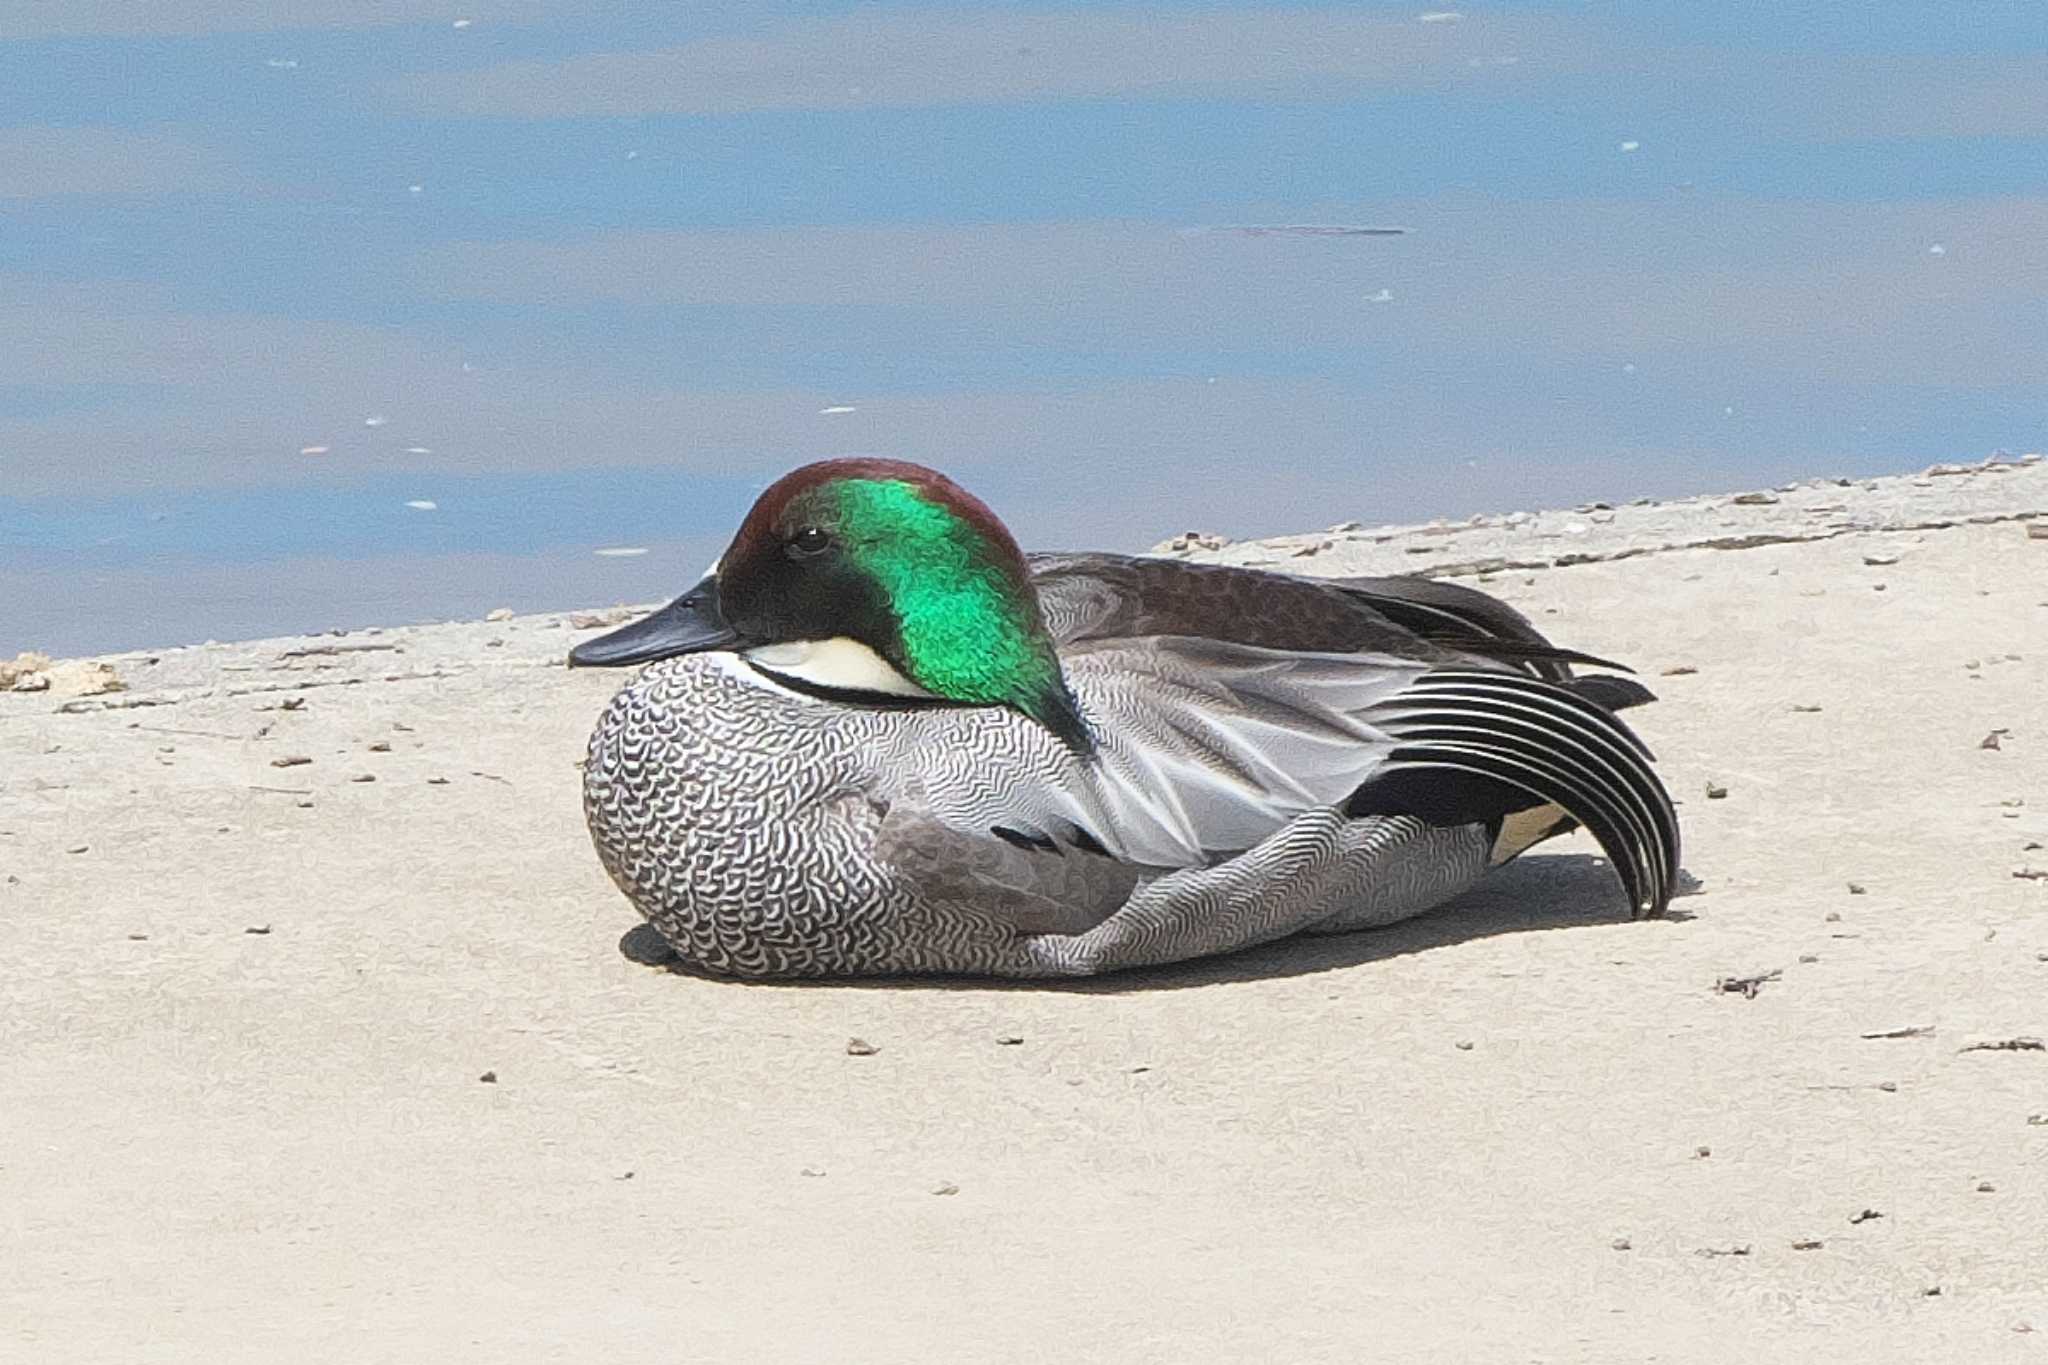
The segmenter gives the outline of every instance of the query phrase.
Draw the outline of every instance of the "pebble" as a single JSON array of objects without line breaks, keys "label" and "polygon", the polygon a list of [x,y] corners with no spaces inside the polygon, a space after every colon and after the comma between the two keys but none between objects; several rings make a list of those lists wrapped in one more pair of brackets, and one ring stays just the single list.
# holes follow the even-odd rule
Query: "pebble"
[{"label": "pebble", "polygon": [[1801,1239],[1791,1243],[1792,1249],[1796,1251],[1808,1251],[1822,1248],[1824,1244],[1820,1239]]},{"label": "pebble", "polygon": [[501,607],[489,611],[483,619],[488,622],[498,622],[512,619],[515,614],[511,608]]},{"label": "pebble", "polygon": [[1733,505],[1746,506],[1776,505],[1780,500],[1776,495],[1763,492],[1746,492],[1735,496],[1731,501]]},{"label": "pebble", "polygon": [[66,848],[67,853],[76,855],[88,852],[90,848],[90,844],[80,844]]},{"label": "pebble", "polygon": [[1705,794],[1707,799],[1714,800],[1725,799],[1728,795],[1728,790],[1726,786],[1710,782],[1705,785]]},{"label": "pebble", "polygon": [[1899,564],[1899,556],[1892,554],[1865,554],[1862,559],[1863,565],[1875,567],[1884,567]]},{"label": "pebble", "polygon": [[364,773],[353,777],[349,780],[354,783],[371,783],[377,780],[374,774]]},{"label": "pebble", "polygon": [[2028,538],[2039,540],[2048,540],[2048,522],[2038,521],[2028,524],[2027,533]]},{"label": "pebble", "polygon": [[1610,1248],[1618,1252],[1624,1252],[1632,1249],[1632,1241],[1626,1237],[1618,1237],[1611,1241]]},{"label": "pebble", "polygon": [[271,924],[266,924],[247,926],[244,930],[245,935],[266,936],[272,932]]},{"label": "pebble", "polygon": [[496,1084],[498,1081],[497,1073],[493,1070],[487,1070],[478,1076],[478,1082],[486,1084]]},{"label": "pebble", "polygon": [[378,740],[370,743],[367,747],[370,752],[381,753],[391,752],[392,746],[389,741]]},{"label": "pebble", "polygon": [[1017,1046],[1022,1044],[1025,1040],[1021,1034],[1002,1034],[996,1036],[995,1041],[999,1046]]},{"label": "pebble", "polygon": [[312,764],[313,760],[309,755],[287,755],[271,760],[271,767],[282,769]]},{"label": "pebble", "polygon": [[875,1055],[880,1049],[875,1045],[859,1037],[851,1037],[846,1041],[845,1052],[851,1056],[866,1056]]},{"label": "pebble", "polygon": [[959,1193],[959,1185],[949,1181],[935,1185],[930,1192],[936,1196],[951,1196]]},{"label": "pebble", "polygon": [[1882,1212],[1874,1209],[1866,1208],[1848,1219],[1850,1225],[1859,1225],[1865,1222],[1881,1219],[1885,1216]]},{"label": "pebble", "polygon": [[1673,677],[1694,675],[1699,671],[1697,667],[1688,664],[1668,667],[1661,671],[1661,676]]}]

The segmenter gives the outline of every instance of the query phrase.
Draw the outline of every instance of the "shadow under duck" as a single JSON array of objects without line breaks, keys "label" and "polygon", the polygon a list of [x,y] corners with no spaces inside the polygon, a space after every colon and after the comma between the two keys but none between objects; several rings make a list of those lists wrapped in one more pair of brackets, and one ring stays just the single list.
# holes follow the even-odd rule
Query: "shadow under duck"
[{"label": "shadow under duck", "polygon": [[572,666],[649,665],[611,700],[591,737],[584,773],[585,814],[603,867],[686,963],[724,975],[778,977],[927,973],[1070,977],[1221,953],[1300,932],[1336,932],[1385,925],[1440,905],[1534,844],[1582,824],[1600,842],[1637,917],[1664,913],[1680,861],[1676,814],[1640,740],[1612,713],[1652,697],[1633,679],[1574,675],[1572,664],[1618,667],[1552,645],[1516,610],[1472,588],[1412,577],[1327,579],[1113,554],[1023,554],[992,511],[940,473],[904,461],[829,460],[792,471],[761,495],[713,571],[666,609],[573,649]]}]

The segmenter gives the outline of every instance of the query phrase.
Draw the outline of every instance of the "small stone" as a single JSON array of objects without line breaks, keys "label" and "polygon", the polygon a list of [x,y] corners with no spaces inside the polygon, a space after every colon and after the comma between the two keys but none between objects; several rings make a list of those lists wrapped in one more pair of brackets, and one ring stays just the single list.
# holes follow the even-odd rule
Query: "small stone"
[{"label": "small stone", "polygon": [[295,801],[295,807],[303,809],[311,809],[314,805],[314,801],[309,798],[301,798]]},{"label": "small stone", "polygon": [[1764,492],[1746,492],[1735,496],[1731,501],[1734,505],[1749,506],[1774,505],[1780,501],[1778,497],[1772,494]]},{"label": "small stone", "polygon": [[496,1084],[498,1081],[497,1073],[493,1070],[487,1070],[479,1075],[477,1079],[480,1083],[489,1084]]},{"label": "small stone", "polygon": [[305,697],[299,696],[285,699],[279,705],[278,709],[288,712],[294,712],[304,709],[307,703]]},{"label": "small stone", "polygon": [[1931,1286],[1921,1291],[1922,1297],[1940,1297],[1943,1291],[1940,1286]]},{"label": "small stone", "polygon": [[149,934],[137,932],[127,934],[127,940],[138,942],[149,940]]},{"label": "small stone", "polygon": [[935,1185],[930,1192],[936,1196],[951,1196],[959,1193],[959,1185],[949,1181]]},{"label": "small stone", "polygon": [[1865,554],[1862,559],[1864,566],[1881,567],[1896,565],[1899,561],[1899,556],[1892,554]]},{"label": "small stone", "polygon": [[2028,525],[2027,532],[2027,538],[2041,540],[2048,540],[2048,521],[2037,521]]},{"label": "small stone", "polygon": [[11,690],[20,693],[32,693],[48,691],[52,684],[48,674],[39,672],[21,674],[14,680]]},{"label": "small stone", "polygon": [[1714,800],[1725,799],[1728,795],[1728,789],[1725,785],[1710,782],[1705,785],[1705,794],[1707,799]]},{"label": "small stone", "polygon": [[1001,1034],[996,1036],[995,1041],[999,1046],[1017,1046],[1022,1044],[1025,1040],[1022,1034]]},{"label": "small stone", "polygon": [[1611,1249],[1621,1253],[1632,1249],[1632,1241],[1626,1237],[1616,1237],[1610,1243]]},{"label": "small stone", "polygon": [[1858,896],[1866,894],[1866,889],[1862,884],[1850,881],[1847,885],[1848,894]]},{"label": "small stone", "polygon": [[1801,954],[1797,960],[1802,964],[1810,965],[1816,963],[1820,960],[1817,954]]},{"label": "small stone", "polygon": [[1711,1157],[1711,1149],[1706,1146],[1698,1146],[1695,1150],[1695,1159],[1705,1159]]},{"label": "small stone", "polygon": [[1990,1181],[1979,1181],[1975,1188],[1977,1193],[1995,1193],[1995,1187]]},{"label": "small stone", "polygon": [[370,752],[381,753],[389,753],[393,748],[389,741],[380,740],[371,742],[367,747]]},{"label": "small stone", "polygon": [[851,1056],[866,1056],[875,1055],[880,1049],[875,1045],[859,1037],[850,1037],[845,1046],[845,1052]]},{"label": "small stone", "polygon": [[449,785],[450,780],[444,777],[432,777],[426,780],[428,785]]},{"label": "small stone", "polygon": [[1886,1216],[1880,1211],[1874,1209],[1866,1208],[1848,1219],[1850,1225],[1859,1225],[1866,1222],[1882,1219]]},{"label": "small stone", "polygon": [[826,1175],[826,1171],[822,1167],[806,1166],[800,1169],[800,1175],[809,1178],[820,1178]]},{"label": "small stone", "polygon": [[313,760],[309,755],[287,755],[271,760],[271,766],[282,769],[312,764]]},{"label": "small stone", "polygon": [[1990,731],[1979,743],[1977,747],[1981,750],[1998,751],[2002,749],[2002,736],[2010,732],[2002,729]]},{"label": "small stone", "polygon": [[90,844],[79,844],[73,846],[67,847],[66,852],[73,855],[84,854],[90,850]]},{"label": "small stone", "polygon": [[1804,714],[1820,713],[1823,708],[1817,705],[1794,704],[1790,709],[1795,713]]},{"label": "small stone", "polygon": [[1791,1243],[1792,1249],[1798,1251],[1807,1251],[1821,1249],[1825,1243],[1818,1239],[1801,1239]]},{"label": "small stone", "polygon": [[1665,668],[1661,672],[1661,676],[1673,677],[1694,675],[1699,671],[1697,667],[1689,664],[1682,664]]},{"label": "small stone", "polygon": [[1469,1040],[1459,1040],[1454,1043],[1455,1049],[1463,1051],[1471,1051],[1474,1047],[1474,1043]]},{"label": "small stone", "polygon": [[266,924],[247,926],[244,930],[245,935],[266,936],[272,932],[271,924]]},{"label": "small stone", "polygon": [[511,608],[501,607],[489,611],[483,619],[488,622],[499,622],[512,619],[515,614]]},{"label": "small stone", "polygon": [[1344,521],[1327,528],[1330,534],[1339,534],[1353,532],[1361,529],[1361,523],[1354,521]]},{"label": "small stone", "polygon": [[366,773],[353,776],[350,781],[354,783],[371,783],[377,780],[374,774]]}]

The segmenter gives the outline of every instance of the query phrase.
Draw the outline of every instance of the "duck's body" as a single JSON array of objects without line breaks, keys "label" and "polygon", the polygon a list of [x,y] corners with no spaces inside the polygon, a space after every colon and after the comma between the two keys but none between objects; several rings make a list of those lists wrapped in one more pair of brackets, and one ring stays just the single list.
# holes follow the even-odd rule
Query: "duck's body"
[{"label": "duck's body", "polygon": [[[1369,927],[1431,909],[1547,834],[1585,822],[1611,854],[1638,913],[1660,913],[1677,867],[1676,819],[1636,740],[1605,709],[1648,697],[1619,678],[1571,679],[1566,660],[1512,610],[1478,593],[1421,580],[1327,581],[1118,556],[1016,557],[1011,590],[1037,641],[918,638],[914,603],[877,626],[840,580],[806,608],[804,580],[755,593],[761,551],[744,531],[716,574],[662,615],[579,649],[578,663],[662,658],[616,696],[593,734],[584,778],[589,826],[606,870],[686,961],[744,977],[955,971],[1020,976],[1081,974],[1205,955],[1297,932]],[[1003,686],[972,671],[986,657],[1010,662],[1002,700],[959,693]],[[911,479],[916,466],[857,465],[858,477]],[[794,549],[772,563],[804,566],[820,552]],[[834,525],[852,556],[860,528]]]}]

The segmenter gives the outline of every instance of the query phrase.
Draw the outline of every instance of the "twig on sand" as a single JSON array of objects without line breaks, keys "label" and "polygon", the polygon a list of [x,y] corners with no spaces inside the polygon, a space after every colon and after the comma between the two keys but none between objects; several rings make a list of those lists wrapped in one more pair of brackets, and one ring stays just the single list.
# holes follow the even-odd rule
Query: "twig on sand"
[{"label": "twig on sand", "polygon": [[1746,977],[1724,976],[1717,980],[1716,989],[1723,993],[1740,994],[1746,999],[1754,999],[1763,985],[1782,978],[1782,969],[1773,969],[1768,971]]},{"label": "twig on sand", "polygon": [[2007,1038],[1975,1042],[1958,1049],[1959,1054],[1978,1051],[2031,1052],[2048,1051],[2048,1043],[2040,1038],[2028,1036],[2017,1036]]}]

